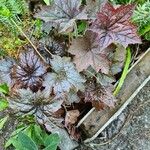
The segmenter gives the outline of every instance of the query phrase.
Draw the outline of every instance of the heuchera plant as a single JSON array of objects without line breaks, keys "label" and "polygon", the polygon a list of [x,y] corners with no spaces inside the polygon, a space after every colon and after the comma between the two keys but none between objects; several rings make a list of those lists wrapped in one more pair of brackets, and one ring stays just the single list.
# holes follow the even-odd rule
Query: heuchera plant
[{"label": "heuchera plant", "polygon": [[[100,10],[94,18],[88,17],[89,16],[86,5],[81,5],[81,0],[55,0],[51,6],[43,7],[41,11],[34,16],[46,22],[58,31],[57,36],[61,33],[69,33],[69,38],[64,42],[67,42],[68,49],[62,47],[58,42],[52,41],[49,43],[44,44],[42,51],[39,45],[39,51],[47,61],[43,63],[38,56],[31,50],[21,53],[18,60],[0,60],[0,71],[2,72],[0,75],[0,82],[7,82],[7,78],[10,85],[11,82],[11,88],[17,87],[15,90],[15,96],[12,92],[10,104],[11,108],[21,113],[30,114],[34,114],[38,120],[43,118],[45,122],[62,123],[62,116],[64,117],[64,111],[62,109],[67,111],[67,107],[73,106],[76,103],[92,102],[90,103],[99,110],[107,106],[110,107],[115,107],[115,99],[113,95],[113,87],[112,83],[114,80],[110,77],[114,75],[111,71],[111,67],[113,63],[110,54],[112,57],[117,47],[125,47],[120,50],[124,50],[129,44],[142,43],[137,33],[137,29],[135,25],[131,23],[130,19],[135,7],[134,5],[130,5],[115,7],[108,3],[103,4]],[[71,111],[69,108],[69,112],[66,115],[64,122],[65,127],[69,130],[69,133],[76,137],[75,133],[76,129],[72,127],[76,122],[80,114],[78,109]],[[84,20],[88,24],[84,34],[82,35],[71,38],[74,30],[77,31],[77,22]],[[61,120],[54,118],[55,116],[60,116]],[[88,83],[92,83],[94,86],[90,87]],[[57,53],[59,48],[62,54]],[[90,71],[91,67],[94,71]],[[86,74],[89,73],[90,77]],[[53,43],[57,43],[59,44],[51,44]],[[65,34],[64,38],[66,38]]]},{"label": "heuchera plant", "polygon": [[107,47],[112,43],[118,43],[126,47],[130,44],[140,43],[141,41],[136,32],[137,32],[137,28],[130,22],[131,16],[135,7],[135,5],[131,4],[132,5],[121,6],[115,9],[110,3],[106,3],[102,8],[100,12],[98,12],[96,19],[92,24],[90,28],[88,29],[96,33],[98,33],[98,38],[101,49],[103,49]]},{"label": "heuchera plant", "polygon": [[58,27],[60,32],[66,32],[73,31],[73,30],[75,27],[75,21],[78,20],[87,19],[87,14],[85,13],[85,9],[83,9],[79,6],[81,6],[81,0],[55,0],[52,6],[48,7],[45,7],[42,11],[35,15],[36,17],[41,19],[45,21],[46,22],[52,23],[54,25]]},{"label": "heuchera plant", "polygon": [[31,51],[30,51],[23,53],[20,54],[20,60],[14,68],[14,71],[12,77],[15,81],[16,83],[20,84],[21,88],[29,88],[34,90],[37,87],[41,87],[42,85],[42,77],[45,73],[46,71],[46,67],[37,56],[38,55],[35,55],[33,50]]}]

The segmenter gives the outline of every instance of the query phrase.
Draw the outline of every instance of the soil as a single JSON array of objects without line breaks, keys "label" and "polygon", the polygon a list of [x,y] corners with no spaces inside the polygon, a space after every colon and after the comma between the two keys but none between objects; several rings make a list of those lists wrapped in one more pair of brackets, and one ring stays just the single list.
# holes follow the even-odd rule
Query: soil
[{"label": "soil", "polygon": [[134,99],[131,103],[117,119],[112,123],[103,131],[99,137],[92,142],[85,145],[86,144],[81,144],[79,148],[75,149],[78,150],[150,150],[150,81],[139,93]]}]

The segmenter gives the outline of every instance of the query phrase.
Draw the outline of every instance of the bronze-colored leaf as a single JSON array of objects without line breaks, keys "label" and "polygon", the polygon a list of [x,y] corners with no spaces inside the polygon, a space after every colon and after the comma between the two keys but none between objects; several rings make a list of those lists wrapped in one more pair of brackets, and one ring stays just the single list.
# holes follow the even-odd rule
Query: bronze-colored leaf
[{"label": "bronze-colored leaf", "polygon": [[70,110],[72,111],[68,111],[66,114],[65,120],[65,124],[66,128],[70,123],[72,125],[76,123],[77,122],[77,118],[78,118],[80,114],[79,110]]},{"label": "bronze-colored leaf", "polygon": [[110,63],[107,57],[108,53],[108,49],[101,50],[99,44],[97,40],[97,34],[89,31],[87,31],[84,37],[80,37],[76,39],[74,39],[71,46],[69,50],[69,54],[70,53],[74,55],[75,55],[73,61],[76,65],[76,69],[77,68],[79,72],[85,70],[90,66],[92,66],[98,73],[99,69],[102,72],[107,74],[109,71]]}]

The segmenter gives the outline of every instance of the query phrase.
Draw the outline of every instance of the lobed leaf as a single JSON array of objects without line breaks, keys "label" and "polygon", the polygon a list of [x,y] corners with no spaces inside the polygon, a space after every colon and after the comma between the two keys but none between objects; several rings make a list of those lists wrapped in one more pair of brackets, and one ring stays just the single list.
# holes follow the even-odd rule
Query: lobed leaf
[{"label": "lobed leaf", "polygon": [[19,63],[15,66],[13,70],[13,74],[12,78],[14,79],[16,84],[19,84],[21,88],[29,88],[33,90],[40,88],[42,84],[42,77],[45,73],[46,71],[46,67],[40,59],[34,52],[35,51],[28,50],[30,51],[26,52],[20,54],[20,58]]},{"label": "lobed leaf", "polygon": [[99,43],[101,47],[101,49],[103,49],[107,47],[112,43],[117,43],[122,44],[125,48],[130,44],[141,43],[141,41],[139,37],[136,32],[137,32],[137,30],[136,26],[131,23],[130,20],[132,14],[135,7],[135,5],[131,4],[125,5],[125,6],[123,5],[117,8],[114,8],[110,3],[106,3],[102,8],[100,12],[98,12],[97,17],[98,18],[94,21],[89,29],[90,30],[96,33],[98,33],[99,37]]},{"label": "lobed leaf", "polygon": [[28,114],[34,114],[37,118],[39,114],[42,115],[46,114],[45,113],[50,115],[51,114],[55,112],[60,109],[63,102],[62,100],[54,100],[54,98],[52,97],[47,97],[43,92],[39,91],[35,93],[34,93],[29,89],[19,89],[16,98],[15,96],[11,98],[10,102],[9,100],[10,108],[11,108],[15,111],[19,113],[20,114],[24,114],[25,112],[26,116]]},{"label": "lobed leaf", "polygon": [[54,94],[59,97],[60,96],[64,95],[67,91],[68,94],[71,89],[75,89],[76,93],[79,90],[83,91],[84,90],[84,86],[83,84],[85,81],[76,70],[74,64],[70,62],[70,58],[66,57],[62,57],[54,55],[52,61],[51,59],[51,64],[52,68],[54,71],[54,73],[49,73],[46,75],[45,76],[45,81],[43,83],[44,88],[45,86],[46,95],[50,95],[53,89]]},{"label": "lobed leaf", "polygon": [[89,89],[91,87],[87,87],[85,94],[85,102],[91,102],[93,106],[94,107],[95,107],[99,110],[104,108],[106,106],[110,107],[114,107],[116,99],[115,98],[112,93],[112,88],[110,85],[106,87],[104,86],[101,87],[101,86],[94,88],[93,90]]},{"label": "lobed leaf", "polygon": [[87,69],[90,65],[91,66],[98,72],[100,70],[102,72],[107,74],[109,71],[110,64],[108,59],[107,57],[108,53],[108,49],[101,50],[99,44],[97,40],[97,34],[90,31],[87,31],[84,37],[80,37],[78,38],[73,40],[72,44],[69,49],[68,51],[75,56],[73,61],[76,65],[77,70],[80,72]]},{"label": "lobed leaf", "polygon": [[3,59],[1,60],[0,61],[0,65],[1,63],[0,68],[0,83],[7,83],[9,87],[12,83],[11,76],[11,71],[13,67],[14,63],[15,64],[14,60],[10,59]]},{"label": "lobed leaf", "polygon": [[81,1],[79,0],[55,0],[52,6],[48,7],[43,7],[42,11],[36,14],[35,17],[44,20],[46,22],[51,22],[52,24],[55,23],[55,26],[59,25],[60,32],[65,32],[72,31],[74,28],[76,18],[78,20],[87,19],[87,15],[84,10],[80,9]]}]

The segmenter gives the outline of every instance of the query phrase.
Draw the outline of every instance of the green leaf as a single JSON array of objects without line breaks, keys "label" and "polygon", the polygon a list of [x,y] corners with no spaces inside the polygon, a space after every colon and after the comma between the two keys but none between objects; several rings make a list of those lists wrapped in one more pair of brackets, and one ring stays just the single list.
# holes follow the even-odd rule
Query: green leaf
[{"label": "green leaf", "polygon": [[15,141],[17,139],[15,137],[11,137],[5,144],[5,148],[8,148],[12,143],[12,146]]},{"label": "green leaf", "polygon": [[51,145],[47,146],[44,150],[56,150],[57,149],[57,145]]},{"label": "green leaf", "polygon": [[147,25],[146,25],[142,28],[141,28],[139,32],[140,32],[140,35],[143,35],[150,31],[150,24]]},{"label": "green leaf", "polygon": [[32,124],[30,125],[25,129],[23,131],[21,131],[29,137],[32,138],[33,132],[33,125]]},{"label": "green leaf", "polygon": [[27,149],[23,147],[21,143],[15,138],[12,139],[12,144],[15,148],[15,150],[27,150]]},{"label": "green leaf", "polygon": [[43,137],[44,137],[46,133],[45,132],[41,130],[40,126],[36,125],[35,124],[33,128],[33,132],[32,139],[39,145],[44,145],[44,141]]},{"label": "green leaf", "polygon": [[50,0],[42,0],[47,4],[45,5],[50,5]]},{"label": "green leaf", "polygon": [[24,130],[26,127],[23,127],[19,128],[12,132],[12,134],[11,134],[9,139],[8,140],[5,144],[5,148],[9,147],[12,143],[13,144],[18,135],[19,132]]},{"label": "green leaf", "polygon": [[0,120],[0,131],[4,126],[4,125],[6,122],[8,118],[8,116],[5,117],[1,119]]},{"label": "green leaf", "polygon": [[148,32],[144,35],[146,40],[150,40],[150,31]]},{"label": "green leaf", "polygon": [[79,35],[81,32],[83,34],[86,29],[87,25],[88,24],[84,21],[82,21],[78,26],[78,31]]},{"label": "green leaf", "polygon": [[[26,148],[28,150],[38,150],[38,148],[35,143],[32,139],[22,132],[21,131],[18,135],[18,140],[22,145],[22,147]],[[20,150],[21,150],[21,149],[20,148]]]},{"label": "green leaf", "polygon": [[8,94],[9,90],[9,88],[6,83],[2,84],[0,86],[0,92],[5,93],[3,94]]},{"label": "green leaf", "polygon": [[59,134],[52,134],[50,135],[46,138],[45,143],[46,148],[43,150],[56,150],[58,145],[59,144],[61,140],[59,136],[57,135]]},{"label": "green leaf", "polygon": [[13,19],[16,23],[21,24],[19,17],[19,15],[24,15],[26,14],[28,10],[27,7],[27,2],[26,4],[25,0],[1,0],[0,3],[0,23],[9,30],[13,32],[14,33],[15,33],[19,30],[17,30],[15,25],[14,25],[12,21]]},{"label": "green leaf", "polygon": [[0,98],[0,111],[2,111],[8,107],[9,103],[7,102],[8,101],[2,98]]},{"label": "green leaf", "polygon": [[15,136],[19,134],[17,133],[19,133],[25,129],[26,129],[26,127],[22,127],[20,128],[19,128],[12,132],[11,136]]}]

